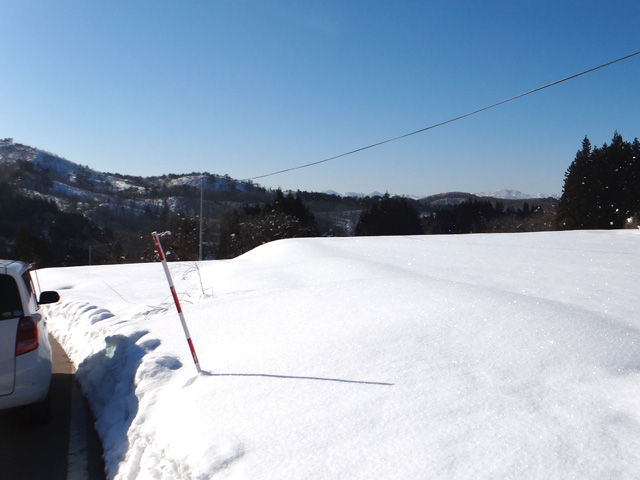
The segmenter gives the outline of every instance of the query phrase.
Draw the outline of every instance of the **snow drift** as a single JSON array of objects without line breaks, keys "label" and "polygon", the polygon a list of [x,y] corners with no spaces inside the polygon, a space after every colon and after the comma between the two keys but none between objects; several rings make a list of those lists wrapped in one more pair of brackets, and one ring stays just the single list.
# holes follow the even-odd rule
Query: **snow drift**
[{"label": "snow drift", "polygon": [[197,376],[160,264],[44,269],[37,274],[44,289],[58,289],[64,299],[52,308],[52,330],[78,367],[78,378],[94,412],[104,447],[109,479],[296,478],[582,478],[637,478],[640,461],[640,301],[638,296],[640,231],[614,231],[446,236],[285,240],[267,244],[233,260],[169,264],[204,373]]}]

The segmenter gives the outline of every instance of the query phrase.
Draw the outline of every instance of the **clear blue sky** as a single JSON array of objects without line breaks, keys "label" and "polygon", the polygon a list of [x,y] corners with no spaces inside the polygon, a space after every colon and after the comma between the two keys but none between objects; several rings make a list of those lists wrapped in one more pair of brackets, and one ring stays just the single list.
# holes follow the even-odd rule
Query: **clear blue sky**
[{"label": "clear blue sky", "polygon": [[[97,170],[144,176],[205,171],[243,179],[320,160],[439,123],[640,50],[640,1],[397,1],[361,0],[339,1],[247,1],[243,0],[169,1],[4,0],[0,6],[0,41],[3,62],[0,83],[0,135],[62,156]],[[454,123],[334,161],[255,181],[263,186],[318,191],[384,192],[423,195],[455,190],[477,192],[508,188],[530,193],[561,193],[565,173],[586,134],[597,147],[610,140],[617,129],[626,141],[640,135],[640,55],[623,62]]]}]

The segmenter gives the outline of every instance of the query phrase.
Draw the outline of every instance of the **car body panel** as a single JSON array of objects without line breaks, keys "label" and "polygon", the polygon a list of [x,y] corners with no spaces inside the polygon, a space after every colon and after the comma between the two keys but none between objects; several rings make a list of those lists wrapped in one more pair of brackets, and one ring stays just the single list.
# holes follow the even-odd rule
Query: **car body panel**
[{"label": "car body panel", "polygon": [[17,327],[19,319],[16,318],[5,319],[0,321],[0,397],[6,395],[12,394],[14,390],[15,374],[15,348]]},{"label": "car body panel", "polygon": [[52,365],[50,344],[47,337],[46,345],[40,343],[39,347],[35,350],[22,355],[16,358],[16,377],[14,390],[11,395],[0,397],[0,410],[9,408],[37,403],[44,401],[48,395],[51,379],[51,373]]},{"label": "car body panel", "polygon": [[[36,298],[28,268],[24,263],[4,260],[0,260],[0,410],[39,403],[47,399],[51,380],[52,354],[44,312]],[[38,346],[34,350],[16,356],[16,338],[20,318],[27,315],[36,323],[38,334]],[[16,294],[20,299],[16,304],[12,299]],[[6,277],[10,277],[15,281],[13,287]],[[52,296],[48,295],[49,301],[53,301]]]}]

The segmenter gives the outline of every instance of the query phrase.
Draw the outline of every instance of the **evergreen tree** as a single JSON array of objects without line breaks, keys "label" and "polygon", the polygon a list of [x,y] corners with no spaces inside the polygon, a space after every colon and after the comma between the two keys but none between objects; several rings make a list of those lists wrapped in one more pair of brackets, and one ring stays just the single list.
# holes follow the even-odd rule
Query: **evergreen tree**
[{"label": "evergreen tree", "polygon": [[163,242],[167,250],[167,255],[170,255],[171,260],[178,261],[194,261],[198,259],[199,249],[199,224],[195,219],[186,215],[178,213],[170,216],[167,223],[168,229],[171,233]]},{"label": "evergreen tree", "polygon": [[232,258],[242,254],[258,246],[275,240],[287,238],[313,237],[318,235],[318,229],[314,215],[303,203],[299,194],[296,198],[291,192],[286,195],[279,189],[275,192],[274,200],[263,207],[255,206],[246,206],[243,212],[233,211],[224,218],[220,226],[220,238],[217,251],[217,258]]},{"label": "evergreen tree", "polygon": [[565,174],[565,179],[562,196],[558,208],[558,216],[561,222],[568,228],[585,228],[581,221],[586,218],[587,204],[586,199],[589,195],[590,186],[588,182],[591,177],[589,173],[589,167],[591,152],[591,143],[585,135],[582,145],[582,149],[578,151],[574,160]]},{"label": "evergreen tree", "polygon": [[589,140],[585,137],[583,146],[566,172],[563,192],[558,209],[559,228],[572,229],[601,229],[622,228],[628,219],[640,211],[640,182],[638,153],[640,146],[637,139],[631,144],[624,142],[620,134],[615,131],[611,145],[604,144],[601,148],[592,149]]},{"label": "evergreen tree", "polygon": [[522,207],[516,209],[513,205],[506,208],[502,202],[498,200],[494,205],[491,201],[471,198],[457,205],[443,208],[425,220],[425,233],[440,234],[458,234],[504,232],[535,231],[548,230],[552,229],[552,222],[548,222],[549,216],[542,207],[523,202]]},{"label": "evergreen tree", "polygon": [[424,233],[423,230],[419,213],[415,206],[409,203],[407,199],[403,197],[391,197],[388,193],[377,202],[373,204],[370,209],[362,212],[360,219],[356,227],[356,235],[369,235],[373,236],[396,235],[415,235]]},{"label": "evergreen tree", "polygon": [[30,263],[38,267],[52,265],[52,254],[48,247],[44,237],[33,233],[25,223],[19,229],[17,233],[16,242],[13,252],[13,257],[28,263]]}]

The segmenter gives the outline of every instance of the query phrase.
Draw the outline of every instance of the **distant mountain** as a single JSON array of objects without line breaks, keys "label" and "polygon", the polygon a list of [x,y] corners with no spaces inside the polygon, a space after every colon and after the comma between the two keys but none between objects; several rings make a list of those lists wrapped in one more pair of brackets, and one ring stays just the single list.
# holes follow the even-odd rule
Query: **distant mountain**
[{"label": "distant mountain", "polygon": [[[503,189],[495,192],[485,192],[473,194],[469,193],[454,193],[452,198],[467,199],[471,196],[480,197],[484,197],[508,200],[523,200],[536,199],[559,198],[559,194],[526,194],[516,190]],[[334,190],[327,190],[322,193],[343,197],[360,198],[383,196],[384,194],[377,191],[368,194],[353,192],[340,193]],[[415,200],[428,199],[432,197],[444,196],[449,199],[452,194],[450,192],[427,196],[428,197],[403,194],[401,196]],[[456,200],[452,200],[453,204],[460,203]]]},{"label": "distant mountain", "polygon": [[536,194],[534,195],[526,194],[516,190],[505,189],[495,192],[489,192],[477,193],[476,195],[480,197],[488,197],[500,199],[519,200],[537,199],[552,198],[559,198],[559,194]]},{"label": "distant mountain", "polygon": [[372,192],[368,194],[361,193],[357,192],[353,192],[339,193],[334,190],[326,190],[322,192],[329,195],[333,195],[341,197],[358,198],[363,198],[370,197],[368,198],[381,197],[385,195],[377,191]]},{"label": "distant mountain", "polygon": [[549,196],[542,196],[539,198],[522,194],[516,195],[521,192],[507,191],[503,192],[513,192],[509,195],[500,194],[501,192],[478,194],[473,194],[462,192],[450,192],[433,195],[417,200],[417,204],[420,206],[419,211],[422,216],[427,216],[437,212],[443,209],[451,208],[466,202],[471,202],[488,201],[493,205],[501,204],[505,209],[510,207],[515,210],[525,208],[525,204],[529,204],[529,208],[535,205],[544,209],[548,209],[558,202],[556,198]]},{"label": "distant mountain", "polygon": [[473,198],[477,198],[478,197],[470,193],[458,192],[449,192],[429,196],[421,199],[419,201],[422,205],[429,206],[431,210],[436,210],[440,208],[457,205]]}]

